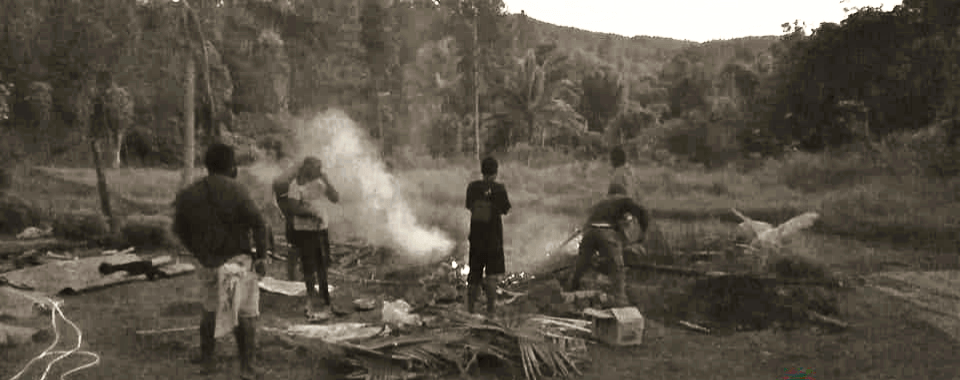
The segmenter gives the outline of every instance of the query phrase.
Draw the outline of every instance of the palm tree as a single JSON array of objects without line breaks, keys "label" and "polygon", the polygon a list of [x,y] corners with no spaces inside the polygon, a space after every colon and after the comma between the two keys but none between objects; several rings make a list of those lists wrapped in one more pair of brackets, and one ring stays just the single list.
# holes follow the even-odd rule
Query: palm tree
[{"label": "palm tree", "polygon": [[[427,118],[419,121],[425,125],[433,125],[435,117],[426,115],[439,115],[446,112],[452,98],[456,96],[457,90],[463,75],[457,69],[457,63],[461,57],[456,55],[457,49],[454,37],[446,37],[440,40],[428,42],[417,50],[415,64],[406,66],[404,89],[405,96],[410,112]],[[417,137],[422,136],[421,124],[414,121],[411,125],[410,136]],[[434,131],[428,131],[432,136]],[[447,142],[453,143],[453,140]]]},{"label": "palm tree", "polygon": [[[566,60],[565,56],[549,51],[540,58],[531,48],[525,56],[516,61],[516,70],[508,75],[504,85],[497,94],[502,103],[502,110],[497,117],[511,119],[513,125],[522,126],[521,135],[527,137],[530,144],[544,147],[549,137],[561,135],[579,135],[586,132],[586,124],[584,118],[569,104],[579,97],[577,87],[572,81],[553,74],[554,67],[558,66]],[[515,143],[516,131],[512,128],[506,144],[511,145]]]}]

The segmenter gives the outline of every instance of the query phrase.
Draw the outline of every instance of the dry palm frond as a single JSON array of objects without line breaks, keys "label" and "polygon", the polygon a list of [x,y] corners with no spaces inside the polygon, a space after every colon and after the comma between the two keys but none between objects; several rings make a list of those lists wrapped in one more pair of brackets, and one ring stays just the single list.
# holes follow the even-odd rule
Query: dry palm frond
[{"label": "dry palm frond", "polygon": [[412,359],[417,363],[428,369],[438,369],[445,364],[454,364],[461,367],[463,359],[462,355],[453,348],[448,346],[446,342],[435,342],[426,344],[403,347],[392,351],[399,356],[407,357]]},{"label": "dry palm frond", "polygon": [[588,324],[578,323],[577,324],[550,318],[538,317],[531,320],[541,323],[558,327],[562,330],[572,330],[589,333],[592,331],[583,326]]},{"label": "dry palm frond", "polygon": [[347,343],[341,343],[352,356],[354,365],[363,368],[351,378],[371,380],[392,380],[413,378],[416,374],[444,372],[456,369],[465,376],[479,357],[492,357],[510,366],[520,363],[528,380],[535,380],[545,376],[562,377],[580,373],[571,355],[582,352],[586,342],[572,334],[588,332],[585,321],[571,320],[540,316],[503,320],[478,320],[465,316],[458,318],[454,315],[454,319],[460,319],[455,328],[423,335],[398,338],[382,338],[371,340],[363,346]]},{"label": "dry palm frond", "polygon": [[395,364],[387,360],[381,360],[370,358],[353,361],[356,366],[363,369],[347,376],[348,379],[369,380],[411,380],[423,377],[423,374],[415,372],[407,371],[401,369]]},{"label": "dry palm frond", "polygon": [[466,339],[462,342],[463,348],[476,354],[481,354],[496,358],[507,364],[513,364],[516,362],[510,358],[510,352],[501,346],[493,344],[488,341],[472,337]]},{"label": "dry palm frond", "polygon": [[578,372],[572,361],[555,343],[546,339],[540,332],[541,325],[534,321],[530,321],[517,330],[523,335],[517,337],[523,361],[529,370],[525,371],[528,380],[534,380],[543,376],[541,368],[547,369],[550,376],[559,377],[569,376],[571,372]]},{"label": "dry palm frond", "polygon": [[[573,373],[580,373],[573,361],[564,351],[555,339],[550,339],[544,334],[546,318],[528,318],[493,322],[489,321],[485,323],[468,322],[467,328],[475,332],[486,333],[495,332],[503,341],[502,346],[515,348],[514,357],[519,356],[526,379],[533,380],[546,376],[559,377],[565,377]],[[551,332],[552,338],[569,337],[561,332]],[[580,327],[570,323],[565,323],[558,321],[552,321],[572,327]]]}]

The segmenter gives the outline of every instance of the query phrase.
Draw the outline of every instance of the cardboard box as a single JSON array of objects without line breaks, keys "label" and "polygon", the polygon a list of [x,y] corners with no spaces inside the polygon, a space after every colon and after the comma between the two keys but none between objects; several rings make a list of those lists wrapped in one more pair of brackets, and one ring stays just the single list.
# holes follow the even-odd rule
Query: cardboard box
[{"label": "cardboard box", "polygon": [[592,314],[594,318],[594,336],[599,340],[611,345],[618,346],[629,346],[642,344],[644,328],[644,318],[635,307],[629,307],[625,308],[615,308],[605,312]]}]

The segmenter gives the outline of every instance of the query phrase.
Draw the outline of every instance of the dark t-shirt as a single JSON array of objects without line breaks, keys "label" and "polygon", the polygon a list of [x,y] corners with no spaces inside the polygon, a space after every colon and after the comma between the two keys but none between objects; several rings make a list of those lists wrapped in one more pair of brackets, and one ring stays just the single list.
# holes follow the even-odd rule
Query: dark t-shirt
[{"label": "dark t-shirt", "polygon": [[641,206],[637,204],[630,198],[623,196],[619,197],[609,198],[598,203],[591,209],[591,213],[586,224],[599,223],[606,223],[616,226],[623,216],[627,213],[632,214],[643,231],[647,230],[649,222],[649,216],[646,210]]},{"label": "dark t-shirt", "polygon": [[503,241],[503,234],[502,215],[507,214],[511,207],[504,184],[490,181],[477,180],[470,183],[467,188],[465,205],[468,210],[473,210],[474,202],[480,199],[487,198],[491,203],[493,211],[489,222],[482,222],[471,220],[469,239],[473,240],[477,239]]},{"label": "dark t-shirt", "polygon": [[194,183],[179,192],[174,203],[175,211],[173,231],[187,249],[194,254],[202,265],[209,268],[219,267],[227,260],[236,255],[250,252],[251,233],[257,249],[257,256],[264,256],[267,249],[267,224],[258,207],[245,188],[235,180],[221,175],[211,175]]}]

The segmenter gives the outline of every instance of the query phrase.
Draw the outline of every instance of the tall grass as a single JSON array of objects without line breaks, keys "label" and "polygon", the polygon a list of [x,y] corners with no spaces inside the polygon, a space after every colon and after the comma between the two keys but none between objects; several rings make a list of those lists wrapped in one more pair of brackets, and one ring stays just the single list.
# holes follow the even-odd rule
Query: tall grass
[{"label": "tall grass", "polygon": [[[754,218],[778,224],[803,211],[818,211],[822,216],[814,230],[866,240],[880,240],[916,244],[933,241],[941,245],[954,241],[960,228],[960,180],[933,176],[926,169],[943,156],[923,151],[930,137],[922,134],[894,136],[877,149],[856,149],[828,154],[796,153],[782,159],[750,163],[758,169],[745,172],[740,164],[710,171],[694,166],[670,167],[648,162],[634,163],[632,170],[641,202],[654,213],[670,245],[682,250],[711,249],[712,241],[730,238],[731,229],[738,222],[729,209],[734,206]],[[604,196],[610,169],[604,161],[572,161],[550,156],[528,167],[526,157],[503,157],[498,180],[506,185],[514,208],[505,219],[505,236],[510,266],[534,268],[546,251],[563,240],[574,226],[581,222],[589,206]],[[444,230],[459,243],[465,241],[468,231],[468,214],[463,204],[467,183],[480,178],[479,165],[472,157],[447,161],[407,154],[393,159],[393,173],[421,224]],[[180,180],[180,172],[158,169],[106,169],[111,192],[126,200],[168,209]],[[92,169],[41,168],[45,173],[93,189],[97,179]],[[95,193],[74,193],[49,202],[49,208],[97,209]],[[268,185],[240,177],[266,209],[273,212]],[[346,237],[359,226],[333,226],[333,235]],[[42,185],[22,186],[31,179],[20,176],[20,193]],[[44,191],[46,197],[57,198],[56,190]],[[15,182],[11,192],[18,192]],[[280,216],[273,215],[275,224]]]}]

